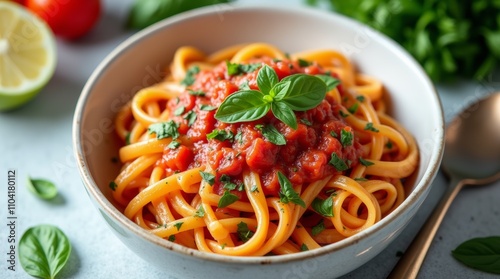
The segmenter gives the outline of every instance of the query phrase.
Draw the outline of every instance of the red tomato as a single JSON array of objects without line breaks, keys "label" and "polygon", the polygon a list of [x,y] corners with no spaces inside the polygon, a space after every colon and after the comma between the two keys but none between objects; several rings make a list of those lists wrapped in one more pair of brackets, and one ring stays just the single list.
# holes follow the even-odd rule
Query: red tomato
[{"label": "red tomato", "polygon": [[80,37],[90,31],[97,21],[100,15],[101,9],[101,5],[100,0],[26,0],[25,3],[26,7],[47,22],[55,34],[61,37],[72,40]]}]

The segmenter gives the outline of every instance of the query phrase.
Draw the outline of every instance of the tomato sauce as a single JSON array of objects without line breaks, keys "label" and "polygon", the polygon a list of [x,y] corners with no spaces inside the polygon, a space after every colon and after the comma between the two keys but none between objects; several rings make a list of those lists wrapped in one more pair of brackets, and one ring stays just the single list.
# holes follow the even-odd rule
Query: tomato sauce
[{"label": "tomato sauce", "polygon": [[[351,129],[339,114],[340,105],[328,96],[316,107],[304,112],[295,112],[299,127],[295,130],[278,120],[270,111],[265,117],[255,121],[232,124],[223,123],[214,118],[216,110],[227,96],[239,90],[240,86],[247,85],[252,89],[258,90],[256,79],[259,70],[235,75],[228,75],[226,63],[222,63],[212,69],[199,71],[194,82],[179,98],[168,101],[167,107],[174,120],[179,126],[179,133],[187,138],[189,142],[174,148],[166,148],[160,164],[165,168],[168,174],[207,164],[216,171],[215,193],[221,194],[225,191],[218,179],[223,175],[230,176],[233,183],[241,183],[241,175],[244,169],[248,168],[260,174],[265,195],[277,196],[280,189],[277,173],[279,171],[286,175],[294,185],[310,183],[339,172],[329,161],[333,152],[351,167],[357,165],[361,153],[360,145],[355,137],[351,145],[343,146],[340,140],[341,131],[353,133]],[[250,63],[266,63],[275,70],[280,80],[286,76],[298,73],[315,74],[325,74],[324,70],[314,63],[303,66],[297,61],[286,60],[274,60],[270,58],[260,58]],[[265,138],[258,125],[272,124],[286,139],[286,145],[276,145]],[[224,132],[230,137],[209,139],[206,137],[215,130]],[[343,91],[339,84],[338,90]],[[237,190],[231,190],[237,194]]]}]

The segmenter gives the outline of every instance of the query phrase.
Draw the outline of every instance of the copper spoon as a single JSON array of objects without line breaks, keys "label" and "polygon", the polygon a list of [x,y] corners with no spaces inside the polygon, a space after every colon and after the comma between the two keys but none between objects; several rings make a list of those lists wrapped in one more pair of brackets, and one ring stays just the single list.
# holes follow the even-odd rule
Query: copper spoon
[{"label": "copper spoon", "polygon": [[433,239],[446,213],[455,197],[464,186],[476,186],[489,184],[500,179],[500,91],[471,105],[457,116],[447,127],[445,137],[445,149],[441,168],[450,177],[450,186],[431,215],[390,274],[388,278],[416,278]]}]

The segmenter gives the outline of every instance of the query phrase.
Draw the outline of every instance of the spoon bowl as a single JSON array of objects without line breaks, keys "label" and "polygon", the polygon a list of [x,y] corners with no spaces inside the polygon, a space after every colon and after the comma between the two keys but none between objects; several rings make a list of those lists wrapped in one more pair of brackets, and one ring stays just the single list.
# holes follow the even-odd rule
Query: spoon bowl
[{"label": "spoon bowl", "polygon": [[433,239],[446,213],[452,202],[462,188],[467,185],[485,185],[500,179],[500,91],[472,104],[463,111],[448,125],[445,135],[445,148],[441,167],[450,178],[450,186],[430,217],[405,252],[398,263],[392,271],[388,278],[416,278]]},{"label": "spoon bowl", "polygon": [[448,174],[464,178],[476,179],[489,177],[497,173],[500,169],[500,92],[483,99],[478,102],[471,105],[456,117],[449,125],[446,131],[445,140],[445,151],[443,156],[442,165],[443,170]]}]

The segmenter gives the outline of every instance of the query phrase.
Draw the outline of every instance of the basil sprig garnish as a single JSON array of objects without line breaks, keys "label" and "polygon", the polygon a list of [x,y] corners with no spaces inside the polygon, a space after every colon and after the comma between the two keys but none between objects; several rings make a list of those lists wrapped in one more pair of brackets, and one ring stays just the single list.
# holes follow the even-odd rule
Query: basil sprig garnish
[{"label": "basil sprig garnish", "polygon": [[472,268],[495,274],[500,274],[500,265],[498,264],[500,261],[500,236],[492,236],[488,237],[474,238],[466,241],[461,244],[454,250],[452,252],[453,257],[464,264]]},{"label": "basil sprig garnish", "polygon": [[52,225],[39,225],[27,229],[21,237],[19,244],[19,260],[24,270],[30,275],[41,278],[54,278],[61,270],[67,262],[71,253],[71,245],[66,235],[58,228]]},{"label": "basil sprig garnish", "polygon": [[324,99],[327,92],[327,85],[322,79],[315,76],[304,74],[296,74],[285,77],[280,82],[277,74],[272,67],[265,65],[259,71],[257,77],[257,84],[260,90],[240,90],[228,96],[222,103],[215,114],[215,118],[220,121],[228,123],[245,122],[253,121],[262,118],[271,110],[275,117],[293,129],[297,129],[297,120],[294,111],[305,111],[314,108]]}]

